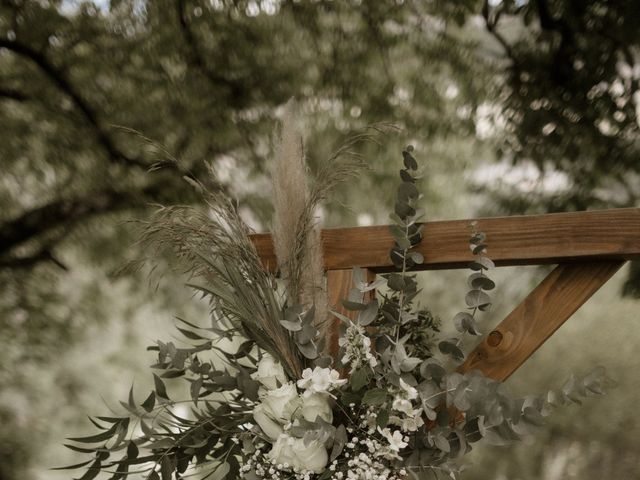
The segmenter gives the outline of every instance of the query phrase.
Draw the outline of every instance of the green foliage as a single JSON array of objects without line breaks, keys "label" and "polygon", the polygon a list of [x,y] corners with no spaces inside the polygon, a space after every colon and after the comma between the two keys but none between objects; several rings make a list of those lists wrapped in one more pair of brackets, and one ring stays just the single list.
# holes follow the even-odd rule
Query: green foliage
[{"label": "green foliage", "polygon": [[[455,461],[472,450],[472,444],[482,439],[491,444],[504,445],[517,441],[545,423],[545,419],[558,407],[581,402],[584,397],[603,394],[613,384],[601,367],[582,377],[572,375],[560,390],[552,390],[538,396],[516,397],[509,394],[503,384],[486,377],[479,370],[460,375],[455,366],[465,359],[461,338],[443,339],[437,345],[442,358],[428,350],[415,349],[414,343],[418,338],[413,336],[410,326],[402,332],[401,325],[417,318],[411,303],[418,291],[415,276],[407,270],[420,262],[411,262],[412,250],[421,240],[420,214],[415,202],[421,197],[415,185],[417,164],[412,154],[413,149],[409,147],[403,152],[405,169],[401,170],[395,210],[391,217],[395,224],[390,227],[395,240],[390,254],[398,271],[385,276],[391,294],[384,295],[375,324],[376,330],[368,334],[376,339],[376,353],[380,361],[373,369],[363,368],[351,372],[351,389],[358,404],[372,405],[384,412],[379,423],[384,426],[389,423],[389,410],[395,414],[395,422],[399,421],[395,404],[403,398],[412,399],[411,388],[420,401],[422,414],[432,423],[423,425],[409,433],[409,446],[396,468],[405,468],[417,479],[441,472],[449,473],[454,479],[459,469]],[[474,258],[469,267],[472,273],[468,276],[467,283],[470,289],[465,296],[466,310],[454,315],[453,324],[461,334],[480,335],[476,314],[491,307],[492,301],[487,292],[495,288],[495,283],[486,274],[496,266],[487,255],[486,235],[478,229],[478,222],[472,222],[469,246]],[[365,311],[379,305],[375,299],[367,304],[350,301],[343,306],[359,313],[356,322],[362,326],[360,319]],[[363,292],[372,286],[362,282],[362,275],[355,275],[357,291]],[[453,366],[444,360],[450,357],[454,362]],[[344,322],[351,321],[340,315]]]}]

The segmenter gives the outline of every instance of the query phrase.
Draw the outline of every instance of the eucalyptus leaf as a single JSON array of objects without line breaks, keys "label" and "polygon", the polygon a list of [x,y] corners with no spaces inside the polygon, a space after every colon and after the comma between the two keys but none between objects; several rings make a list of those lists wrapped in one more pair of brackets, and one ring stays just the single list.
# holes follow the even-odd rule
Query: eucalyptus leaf
[{"label": "eucalyptus leaf", "polygon": [[402,291],[406,286],[406,278],[399,274],[393,273],[388,275],[387,280],[387,284],[390,289],[397,291]]},{"label": "eucalyptus leaf", "polygon": [[417,389],[425,411],[434,409],[440,405],[443,402],[444,398],[442,389],[435,383],[430,381],[426,381],[419,384]]},{"label": "eucalyptus leaf", "polygon": [[406,240],[408,236],[408,231],[407,233],[406,227],[401,227],[397,225],[390,225],[389,230],[392,235],[393,236],[395,241],[398,242],[402,240]]},{"label": "eucalyptus leaf", "polygon": [[464,360],[464,354],[460,348],[454,343],[450,341],[441,341],[438,345],[439,349],[443,354],[451,356],[454,360],[459,361]]},{"label": "eucalyptus leaf", "polygon": [[295,332],[302,330],[302,324],[299,322],[294,322],[286,320],[280,320],[279,323],[285,328],[290,331]]},{"label": "eucalyptus leaf", "polygon": [[478,272],[470,275],[467,280],[468,285],[472,288],[475,289],[491,290],[495,288],[495,282],[488,277],[484,273]]},{"label": "eucalyptus leaf", "polygon": [[410,170],[414,170],[414,171],[418,169],[418,164],[416,160],[410,152],[409,150],[404,150],[402,153],[405,167]]},{"label": "eucalyptus leaf", "polygon": [[440,433],[441,434],[438,434],[434,435],[434,443],[437,448],[444,452],[449,452],[451,449],[450,443],[444,435]]},{"label": "eucalyptus leaf", "polygon": [[470,313],[466,312],[459,312],[454,318],[454,324],[456,329],[460,332],[467,332],[473,335],[480,335],[480,332],[478,328],[474,317]]},{"label": "eucalyptus leaf", "polygon": [[362,326],[367,326],[371,324],[377,317],[378,311],[378,307],[379,305],[377,299],[374,299],[366,305],[364,310],[358,315],[358,323]]},{"label": "eucalyptus leaf", "polygon": [[470,243],[475,245],[479,245],[485,242],[486,240],[486,235],[482,232],[477,232],[472,235],[470,239]]},{"label": "eucalyptus leaf", "polygon": [[423,361],[420,367],[420,374],[423,378],[428,380],[431,379],[438,381],[446,375],[446,370],[432,359]]},{"label": "eucalyptus leaf", "polygon": [[469,267],[473,270],[490,270],[495,268],[494,262],[490,259],[484,256],[478,256],[470,263]]},{"label": "eucalyptus leaf", "polygon": [[418,264],[418,265],[423,263],[424,261],[424,257],[421,253],[417,252],[409,252],[408,257],[413,263]]},{"label": "eucalyptus leaf", "polygon": [[404,218],[414,215],[417,211],[415,209],[404,202],[398,201],[395,205],[395,212],[399,217]]},{"label": "eucalyptus leaf", "polygon": [[491,299],[487,293],[482,290],[478,289],[472,289],[466,294],[465,301],[468,307],[473,308],[481,308],[489,306],[491,303]]},{"label": "eucalyptus leaf", "polygon": [[403,372],[409,372],[413,371],[416,367],[422,363],[422,360],[418,358],[414,358],[408,357],[403,359],[400,363],[400,370]]},{"label": "eucalyptus leaf", "polygon": [[304,356],[306,358],[310,360],[313,360],[317,358],[319,354],[316,348],[311,341],[310,343],[302,344],[297,344],[297,346],[299,350]]},{"label": "eucalyptus leaf", "polygon": [[330,355],[326,355],[320,357],[316,359],[314,365],[321,368],[330,368],[333,363],[333,359]]},{"label": "eucalyptus leaf", "polygon": [[329,462],[333,462],[342,452],[346,444],[348,439],[347,432],[345,426],[341,423],[336,429],[332,448],[329,460]]},{"label": "eucalyptus leaf", "polygon": [[355,311],[359,311],[364,310],[368,307],[367,306],[366,304],[360,302],[356,302],[348,300],[342,300],[342,306],[348,310]]},{"label": "eucalyptus leaf", "polygon": [[406,170],[400,170],[399,174],[401,178],[404,182],[415,182],[415,178]]},{"label": "eucalyptus leaf", "polygon": [[466,440],[471,443],[477,442],[482,438],[482,434],[479,427],[478,422],[478,418],[476,417],[467,420],[463,429],[465,436]]}]

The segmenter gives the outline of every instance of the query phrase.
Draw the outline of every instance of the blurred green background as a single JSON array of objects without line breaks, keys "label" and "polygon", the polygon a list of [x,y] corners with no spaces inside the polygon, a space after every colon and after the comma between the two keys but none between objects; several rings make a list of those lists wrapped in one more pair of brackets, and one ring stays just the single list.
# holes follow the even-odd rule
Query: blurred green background
[{"label": "blurred green background", "polygon": [[[173,315],[204,320],[208,309],[191,296],[179,274],[150,282],[147,272],[123,271],[122,267],[141,255],[132,220],[145,218],[156,204],[197,202],[186,176],[235,196],[246,219],[258,231],[268,230],[270,214],[268,170],[272,132],[286,100],[296,97],[305,116],[309,164],[316,167],[344,137],[374,122],[392,122],[403,130],[363,149],[371,170],[340,189],[322,213],[325,226],[386,223],[402,146],[412,142],[427,169],[424,205],[431,219],[637,206],[640,195],[640,36],[637,1],[553,0],[484,1],[406,0],[117,0],[83,1],[3,0],[0,11],[0,479],[69,479],[48,469],[77,459],[61,443],[90,430],[86,415],[106,414],[134,383],[137,393],[149,388],[152,354],[144,349],[158,339],[173,339]],[[619,273],[507,382],[516,393],[527,394],[558,386],[572,371],[583,373],[601,363],[621,385],[608,395],[562,411],[530,441],[511,447],[480,447],[470,457],[473,467],[463,479],[498,480],[640,478],[640,426],[635,409],[640,398],[640,325],[637,320],[640,269],[632,265]],[[447,323],[463,302],[464,272],[422,273],[423,301]],[[545,273],[538,268],[504,268],[495,273],[499,283],[495,308],[487,317],[485,332],[516,304]]]}]

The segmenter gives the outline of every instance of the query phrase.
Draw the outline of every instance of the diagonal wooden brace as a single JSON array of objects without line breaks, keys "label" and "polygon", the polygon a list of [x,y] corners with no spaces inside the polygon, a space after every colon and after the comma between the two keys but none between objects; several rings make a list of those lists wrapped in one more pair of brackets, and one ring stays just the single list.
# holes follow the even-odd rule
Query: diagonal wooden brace
[{"label": "diagonal wooden brace", "polygon": [[462,373],[476,369],[482,371],[486,376],[503,382],[513,373],[582,305],[605,283],[618,271],[625,262],[617,260],[585,263],[562,264],[558,266],[491,332],[483,340],[468,356],[466,360],[457,370]]}]

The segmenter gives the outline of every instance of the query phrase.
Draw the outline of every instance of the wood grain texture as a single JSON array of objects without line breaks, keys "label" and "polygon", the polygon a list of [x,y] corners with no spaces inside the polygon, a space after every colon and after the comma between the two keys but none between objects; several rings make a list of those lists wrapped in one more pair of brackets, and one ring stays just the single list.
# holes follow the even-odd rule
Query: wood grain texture
[{"label": "wood grain texture", "polygon": [[504,381],[552,335],[565,321],[620,269],[625,261],[605,261],[591,263],[563,264],[558,266],[491,332],[483,340],[469,355],[459,369],[461,373],[477,369],[495,380]]},{"label": "wood grain texture", "polygon": [[[640,208],[630,208],[582,212],[487,218],[477,219],[478,229],[487,234],[488,254],[498,266],[551,264],[597,260],[628,260],[640,258]],[[325,267],[329,270],[349,269],[355,266],[371,269],[379,273],[393,270],[388,254],[393,242],[387,226],[324,229],[322,233]],[[415,249],[424,255],[425,262],[416,269],[422,270],[456,268],[466,268],[472,257],[468,245],[470,220],[428,222],[424,223],[423,240]],[[270,269],[276,264],[271,237],[268,233],[251,236],[265,266]]]},{"label": "wood grain texture", "polygon": [[[340,301],[348,298],[350,290],[354,287],[354,282],[352,269],[343,269],[341,270],[327,270],[327,291],[330,311],[331,309],[352,319],[356,318],[358,312],[345,309]],[[339,348],[338,342],[339,338],[341,321],[334,316],[330,314],[327,320],[330,324],[326,330],[328,337],[326,341],[327,348],[327,352],[332,358],[337,359]],[[376,274],[371,271],[367,271],[367,281],[373,281]],[[367,294],[371,298],[372,292]]]}]

